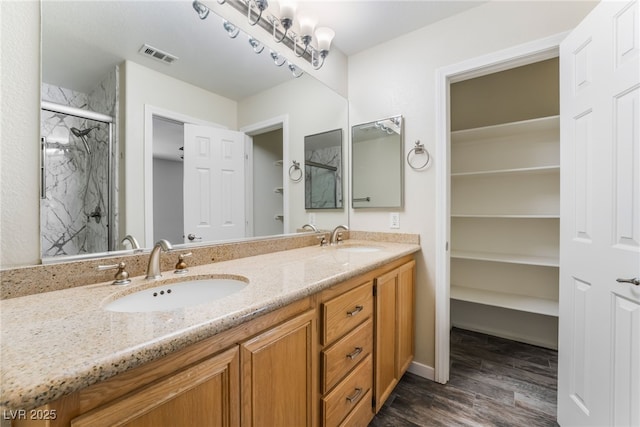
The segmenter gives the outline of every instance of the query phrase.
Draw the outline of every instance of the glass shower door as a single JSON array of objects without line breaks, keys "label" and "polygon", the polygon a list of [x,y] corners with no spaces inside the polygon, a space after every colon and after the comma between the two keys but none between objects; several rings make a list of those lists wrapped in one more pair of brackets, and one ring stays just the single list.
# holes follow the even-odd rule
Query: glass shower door
[{"label": "glass shower door", "polygon": [[110,211],[109,207],[110,181],[110,124],[58,112],[42,110],[41,119],[41,252],[42,258],[65,255],[76,255],[89,253],[109,251],[109,231]]}]

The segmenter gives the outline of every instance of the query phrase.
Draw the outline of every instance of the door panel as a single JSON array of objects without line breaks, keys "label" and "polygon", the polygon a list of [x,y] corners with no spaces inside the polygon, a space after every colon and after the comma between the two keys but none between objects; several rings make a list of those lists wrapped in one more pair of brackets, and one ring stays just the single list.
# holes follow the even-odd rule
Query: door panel
[{"label": "door panel", "polygon": [[562,207],[561,214],[559,371],[558,392],[558,421],[562,426],[640,425],[640,287],[630,283],[617,283],[616,278],[640,278],[640,49],[638,0],[625,2],[602,1],[561,45],[561,189]]},{"label": "door panel", "polygon": [[204,126],[185,124],[184,171],[184,228],[185,242],[191,242],[189,235],[193,236],[195,241],[207,241],[239,238],[245,236],[245,208],[244,133]]}]

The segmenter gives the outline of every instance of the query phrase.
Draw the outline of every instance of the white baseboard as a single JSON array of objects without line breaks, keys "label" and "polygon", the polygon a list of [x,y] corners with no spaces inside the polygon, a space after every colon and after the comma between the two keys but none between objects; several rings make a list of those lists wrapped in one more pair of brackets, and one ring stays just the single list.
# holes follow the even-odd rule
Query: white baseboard
[{"label": "white baseboard", "polygon": [[434,381],[435,377],[435,371],[433,367],[416,362],[413,360],[407,370],[409,372],[429,380]]},{"label": "white baseboard", "polygon": [[508,331],[487,327],[479,327],[475,324],[462,322],[452,322],[452,326],[457,328],[494,336],[541,347],[556,350],[558,349],[557,341],[553,340],[544,339],[537,337],[528,337]]}]

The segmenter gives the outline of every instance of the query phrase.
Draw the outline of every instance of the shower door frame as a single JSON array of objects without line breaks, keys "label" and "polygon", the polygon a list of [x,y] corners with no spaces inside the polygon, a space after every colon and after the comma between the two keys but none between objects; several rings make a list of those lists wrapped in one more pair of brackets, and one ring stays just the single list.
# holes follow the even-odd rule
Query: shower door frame
[{"label": "shower door frame", "polygon": [[[77,108],[46,101],[41,101],[41,110],[57,113],[64,114],[75,117],[99,122],[107,124],[109,133],[108,142],[108,154],[107,177],[108,185],[107,198],[108,214],[107,241],[107,251],[113,251],[115,246],[112,233],[115,216],[112,210],[113,172],[113,132],[114,120],[112,116],[87,110]],[[45,164],[41,165],[41,173],[46,173],[42,169]],[[43,189],[41,189],[41,196],[43,193]],[[44,157],[41,161],[44,162]],[[42,254],[42,247],[40,251]]]}]

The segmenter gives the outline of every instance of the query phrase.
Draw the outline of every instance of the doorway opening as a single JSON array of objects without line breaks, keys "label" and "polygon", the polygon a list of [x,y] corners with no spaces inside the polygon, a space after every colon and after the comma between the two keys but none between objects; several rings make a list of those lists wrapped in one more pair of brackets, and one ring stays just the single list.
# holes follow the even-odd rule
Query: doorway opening
[{"label": "doorway opening", "polygon": [[[544,175],[542,182],[522,185],[543,188],[551,187],[559,175],[558,165],[553,161],[538,165],[498,163],[514,157],[503,150],[511,147],[504,140],[509,137],[498,137],[498,144],[490,150],[480,144],[489,137],[483,134],[483,127],[498,123],[471,124],[473,131],[454,129],[451,115],[455,107],[452,103],[452,85],[459,83],[461,87],[471,80],[536,63],[547,61],[557,57],[559,45],[565,35],[561,34],[440,69],[437,74],[438,84],[437,133],[438,155],[437,186],[438,194],[436,266],[436,353],[435,380],[443,384],[449,381],[450,365],[450,334],[453,320],[462,326],[474,325],[475,319],[464,316],[492,307],[495,313],[515,307],[496,307],[496,301],[506,295],[503,289],[493,288],[490,278],[483,290],[468,289],[466,278],[480,271],[495,275],[495,266],[499,264],[514,267],[510,261],[492,259],[491,255],[499,249],[490,246],[499,242],[510,242],[512,232],[524,228],[515,223],[525,219],[533,221],[549,235],[558,221],[559,212],[543,212],[547,205],[539,211],[527,212],[528,206],[519,211],[518,190],[505,188],[520,180],[526,181],[530,176]],[[451,312],[455,305],[470,305],[473,307],[452,318]],[[465,153],[456,146],[459,140],[470,149]],[[479,332],[496,333],[490,326],[491,321]],[[485,165],[471,165],[475,158],[485,159]],[[487,185],[482,192],[473,189],[480,183]],[[517,203],[511,203],[512,197],[499,198],[506,194],[516,196]],[[502,121],[524,122],[529,119],[508,119]],[[452,271],[452,264],[461,264],[463,268]],[[510,173],[521,174],[525,177],[509,177]],[[488,295],[495,297],[492,302],[484,298]],[[484,98],[494,97],[490,91]],[[464,281],[459,286],[453,280]],[[554,309],[557,314],[557,295]],[[459,151],[461,157],[453,158]],[[521,158],[530,157],[524,153]],[[469,166],[463,166],[466,160]]]},{"label": "doorway opening", "polygon": [[288,140],[289,130],[288,116],[284,115],[243,127],[239,129],[248,136],[245,149],[247,160],[246,192],[245,197],[247,209],[247,236],[258,237],[277,235],[289,232],[290,217],[289,212],[289,182],[286,165],[289,164],[289,144]]}]

